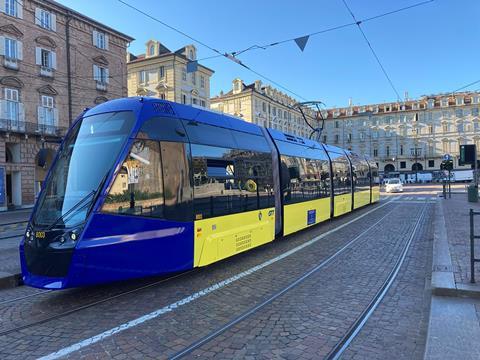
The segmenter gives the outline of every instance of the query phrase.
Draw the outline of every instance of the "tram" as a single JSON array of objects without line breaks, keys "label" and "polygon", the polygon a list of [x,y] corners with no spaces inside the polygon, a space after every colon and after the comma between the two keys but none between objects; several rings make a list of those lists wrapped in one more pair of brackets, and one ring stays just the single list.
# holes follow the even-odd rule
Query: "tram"
[{"label": "tram", "polygon": [[113,100],[85,111],[72,125],[60,146],[33,211],[20,246],[20,253],[23,281],[30,286],[48,289],[61,289],[184,271],[196,267],[205,266],[347,213],[379,200],[378,168],[372,160],[353,152],[275,130],[264,128],[223,114],[153,98],[137,97]]}]

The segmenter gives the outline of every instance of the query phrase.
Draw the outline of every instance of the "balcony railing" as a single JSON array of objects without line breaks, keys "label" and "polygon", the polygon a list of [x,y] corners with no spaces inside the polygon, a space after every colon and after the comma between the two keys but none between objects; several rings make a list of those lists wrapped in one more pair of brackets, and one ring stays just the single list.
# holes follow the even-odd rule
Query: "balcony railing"
[{"label": "balcony railing", "polygon": [[63,137],[67,130],[67,128],[53,125],[40,124],[36,123],[14,120],[10,119],[0,119],[0,131],[7,132],[27,134],[38,135],[48,135],[58,137]]}]

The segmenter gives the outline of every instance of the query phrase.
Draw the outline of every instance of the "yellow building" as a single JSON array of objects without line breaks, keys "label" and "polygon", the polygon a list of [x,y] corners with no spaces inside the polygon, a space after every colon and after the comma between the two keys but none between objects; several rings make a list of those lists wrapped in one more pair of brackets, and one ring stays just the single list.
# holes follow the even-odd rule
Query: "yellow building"
[{"label": "yellow building", "polygon": [[128,78],[128,96],[150,96],[180,103],[199,106],[208,108],[210,95],[210,78],[214,71],[202,65],[198,64],[196,71],[192,72],[187,72],[187,63],[197,60],[197,48],[193,45],[188,45],[178,50],[173,52],[158,41],[150,40],[146,44],[146,49],[145,54],[136,55],[128,54],[127,64]]},{"label": "yellow building", "polygon": [[[210,109],[237,116],[249,122],[299,136],[309,137],[311,130],[305,122],[300,112],[292,107],[297,101],[291,97],[272,87],[263,85],[260,79],[251,84],[246,85],[241,79],[237,78],[232,81],[232,90],[226,93],[221,92],[219,95],[210,99],[211,104]],[[312,117],[310,121],[312,123],[314,115],[310,110],[308,113]],[[316,128],[318,124],[311,124]]]}]

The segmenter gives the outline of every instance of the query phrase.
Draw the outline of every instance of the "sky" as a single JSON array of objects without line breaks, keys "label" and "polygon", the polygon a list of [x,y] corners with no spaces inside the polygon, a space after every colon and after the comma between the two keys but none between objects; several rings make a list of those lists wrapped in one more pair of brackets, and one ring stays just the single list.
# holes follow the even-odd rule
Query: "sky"
[{"label": "sky", "polygon": [[[362,28],[401,98],[408,92],[409,98],[444,92],[452,92],[465,85],[480,79],[480,24],[480,0],[435,0],[430,3],[361,24]],[[257,74],[262,75],[278,83],[297,95],[288,94],[301,101],[321,100],[330,108],[348,106],[350,99],[355,105],[395,101],[397,96],[382,71],[358,28],[356,25],[310,37],[303,53],[293,41],[265,49],[257,49],[243,53],[237,57],[258,75],[223,57],[204,60],[200,63],[216,71],[211,79],[211,97],[231,89],[233,79],[239,77],[247,84],[259,78],[263,82],[278,87]],[[328,28],[352,22],[352,18],[341,0],[244,0],[240,1],[188,0],[123,0],[223,53],[298,37]],[[155,38],[172,51],[191,43],[196,45],[199,59],[216,55],[211,50],[127,7],[118,0],[85,1],[73,0],[60,0],[59,2],[136,39],[127,50],[134,54],[145,53],[145,42]],[[366,18],[415,4],[422,0],[346,0],[357,20]],[[479,82],[465,90],[480,90]]]}]

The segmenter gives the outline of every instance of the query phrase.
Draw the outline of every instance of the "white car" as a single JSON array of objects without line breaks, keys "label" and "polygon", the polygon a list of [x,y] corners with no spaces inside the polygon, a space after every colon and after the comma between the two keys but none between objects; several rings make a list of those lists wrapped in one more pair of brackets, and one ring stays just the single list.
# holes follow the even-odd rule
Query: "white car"
[{"label": "white car", "polygon": [[390,192],[403,192],[403,187],[402,182],[398,179],[394,178],[396,179],[388,179],[386,182],[385,186],[385,190],[387,193]]}]

